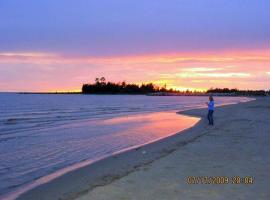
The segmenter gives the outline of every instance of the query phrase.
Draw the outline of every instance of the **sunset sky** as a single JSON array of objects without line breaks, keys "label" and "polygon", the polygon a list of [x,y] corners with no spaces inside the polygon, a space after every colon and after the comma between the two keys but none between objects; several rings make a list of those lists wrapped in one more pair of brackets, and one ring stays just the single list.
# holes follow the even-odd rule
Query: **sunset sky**
[{"label": "sunset sky", "polygon": [[243,89],[270,89],[270,0],[167,0],[48,0],[44,1],[32,0],[0,0],[0,91],[73,91],[80,90],[82,83],[93,82],[96,77],[105,76],[107,80],[118,82],[123,80],[134,83],[151,82],[180,90],[191,89],[205,90],[211,87],[225,87]]}]

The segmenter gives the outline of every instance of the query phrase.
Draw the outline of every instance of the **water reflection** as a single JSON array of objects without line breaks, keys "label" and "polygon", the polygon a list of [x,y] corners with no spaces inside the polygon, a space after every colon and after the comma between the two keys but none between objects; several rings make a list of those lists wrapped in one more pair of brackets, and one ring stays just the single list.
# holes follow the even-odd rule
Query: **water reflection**
[{"label": "water reflection", "polygon": [[105,126],[111,126],[111,131],[116,130],[121,130],[112,135],[115,137],[125,137],[120,139],[125,139],[129,140],[129,139],[133,140],[137,138],[141,141],[149,142],[149,141],[158,139],[166,137],[188,128],[196,124],[199,120],[198,118],[179,115],[173,112],[158,112],[156,113],[151,113],[147,114],[135,115],[120,117],[105,120],[101,123]]},{"label": "water reflection", "polygon": [[150,113],[125,116],[108,119],[92,120],[76,123],[75,122],[68,124],[34,132],[32,137],[24,137],[20,139],[20,143],[12,147],[11,140],[6,142],[6,145],[10,145],[8,152],[0,156],[1,160],[9,160],[4,164],[9,164],[9,171],[0,177],[0,182],[6,183],[0,187],[0,193],[10,192],[10,188],[19,189],[12,194],[10,199],[25,191],[37,185],[41,184],[67,172],[86,165],[101,158],[120,152],[167,137],[192,126],[198,122],[199,118],[190,117],[179,115],[174,112],[158,112],[156,113]]}]

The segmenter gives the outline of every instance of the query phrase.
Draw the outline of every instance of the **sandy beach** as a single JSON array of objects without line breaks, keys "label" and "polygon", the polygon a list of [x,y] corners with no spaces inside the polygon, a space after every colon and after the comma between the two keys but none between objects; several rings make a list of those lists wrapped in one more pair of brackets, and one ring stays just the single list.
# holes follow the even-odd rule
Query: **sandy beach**
[{"label": "sandy beach", "polygon": [[[255,101],[234,105],[230,105],[217,108],[215,112],[215,127],[208,126],[205,118],[206,110],[202,109],[191,110],[178,113],[201,118],[197,125],[178,134],[142,147],[110,157],[64,175],[50,182],[40,186],[22,195],[17,199],[24,200],[51,200],[62,199],[90,200],[149,199],[192,199],[244,199],[269,199],[270,193],[269,189],[270,177],[269,173],[270,157],[270,118],[269,114],[270,108],[270,98],[260,98]],[[187,184],[188,177],[228,177],[230,182],[226,184],[205,183]],[[252,178],[252,184],[244,181],[231,183],[237,176],[243,181],[245,177]]]}]

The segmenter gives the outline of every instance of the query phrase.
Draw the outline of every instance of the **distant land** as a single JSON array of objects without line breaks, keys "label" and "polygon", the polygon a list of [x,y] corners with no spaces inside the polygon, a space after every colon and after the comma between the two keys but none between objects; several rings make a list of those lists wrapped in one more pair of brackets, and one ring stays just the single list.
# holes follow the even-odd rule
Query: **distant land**
[{"label": "distant land", "polygon": [[260,90],[242,90],[225,88],[221,89],[222,88],[209,89],[205,92],[195,91],[185,90],[187,91],[179,91],[171,89],[167,89],[165,84],[162,88],[151,83],[143,84],[140,85],[136,84],[128,84],[125,82],[116,83],[110,82],[106,82],[106,79],[103,77],[100,78],[96,78],[94,83],[83,84],[82,89],[82,94],[143,94],[157,96],[175,96],[180,95],[191,96],[201,96],[208,95],[212,94],[218,96],[266,96],[270,95],[270,91]]},{"label": "distant land", "polygon": [[139,95],[162,96],[207,96],[211,95],[218,96],[270,96],[270,90],[241,90],[234,88],[235,89],[223,88],[211,88],[204,92],[200,91],[190,91],[192,90],[180,91],[171,89],[167,89],[166,86],[160,87],[152,83],[148,83],[139,85],[140,84],[126,83],[125,81],[116,83],[112,82],[107,82],[105,78],[101,77],[102,78],[96,78],[94,83],[83,84],[81,92],[20,92],[20,94],[84,94],[88,95],[93,94],[98,94],[103,95],[101,94],[122,95]]}]

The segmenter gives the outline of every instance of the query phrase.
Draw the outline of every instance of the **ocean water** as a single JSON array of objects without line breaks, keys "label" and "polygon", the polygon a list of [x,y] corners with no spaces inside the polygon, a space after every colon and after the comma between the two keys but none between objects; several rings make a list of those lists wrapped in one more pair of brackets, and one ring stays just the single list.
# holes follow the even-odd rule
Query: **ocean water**
[{"label": "ocean water", "polygon": [[[17,191],[25,191],[21,188],[31,188],[35,182],[42,179],[41,183],[51,178],[44,178],[61,171],[64,173],[66,168],[72,169],[77,168],[71,166],[81,166],[80,163],[90,163],[96,160],[133,147],[141,145],[172,135],[197,123],[198,119],[195,118],[177,115],[176,111],[194,108],[204,107],[208,97],[147,96],[141,95],[55,95],[0,93],[0,198],[6,198]],[[223,105],[248,101],[248,98],[240,97],[216,97],[216,105]]]}]

